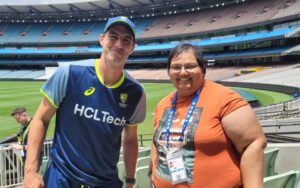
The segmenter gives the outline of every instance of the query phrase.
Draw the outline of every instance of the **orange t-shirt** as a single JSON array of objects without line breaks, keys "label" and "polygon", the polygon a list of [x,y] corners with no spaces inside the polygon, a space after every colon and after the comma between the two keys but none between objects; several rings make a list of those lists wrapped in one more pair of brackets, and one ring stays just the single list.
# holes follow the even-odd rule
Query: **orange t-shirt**
[{"label": "orange t-shirt", "polygon": [[169,134],[170,142],[170,150],[176,150],[183,151],[183,157],[188,178],[188,182],[174,185],[172,183],[166,161],[166,125],[169,111],[171,107],[175,92],[172,93],[160,101],[156,108],[154,118],[154,132],[153,136],[155,148],[157,153],[153,162],[153,178],[156,188],[180,187],[203,188],[230,188],[242,186],[240,167],[239,169],[240,156],[235,149],[230,139],[226,136],[221,123],[222,118],[238,108],[248,104],[239,94],[230,89],[211,81],[205,80],[205,83],[193,113],[191,117],[183,137],[183,141],[178,140],[182,130],[183,124],[190,106],[193,96],[187,98],[177,97],[176,108],[173,118]]}]

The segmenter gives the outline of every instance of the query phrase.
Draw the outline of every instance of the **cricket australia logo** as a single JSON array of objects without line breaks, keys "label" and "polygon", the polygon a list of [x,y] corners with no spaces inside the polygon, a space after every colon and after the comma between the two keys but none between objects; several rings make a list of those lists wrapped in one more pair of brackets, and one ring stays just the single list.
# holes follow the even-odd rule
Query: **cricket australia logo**
[{"label": "cricket australia logo", "polygon": [[123,108],[127,107],[126,100],[127,102],[128,94],[126,93],[121,93],[120,96],[121,103],[120,101],[119,106]]}]

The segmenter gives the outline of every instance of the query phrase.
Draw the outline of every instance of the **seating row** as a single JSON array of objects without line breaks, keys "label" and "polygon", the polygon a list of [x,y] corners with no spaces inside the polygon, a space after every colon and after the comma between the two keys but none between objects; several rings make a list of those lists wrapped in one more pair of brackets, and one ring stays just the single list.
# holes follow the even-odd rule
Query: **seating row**
[{"label": "seating row", "polygon": [[[278,174],[275,173],[275,162],[279,151],[278,147],[273,149],[267,150],[264,153],[264,188],[300,188],[300,171],[289,171],[284,173]],[[135,174],[136,181],[135,188],[150,188],[150,181],[148,175],[149,164],[150,158],[150,149],[139,151],[138,156]],[[125,167],[123,159],[123,154],[121,151],[120,160],[118,163],[119,177],[124,183],[125,177]],[[47,164],[48,160],[44,159],[41,166],[40,171],[41,174],[44,174]]]}]

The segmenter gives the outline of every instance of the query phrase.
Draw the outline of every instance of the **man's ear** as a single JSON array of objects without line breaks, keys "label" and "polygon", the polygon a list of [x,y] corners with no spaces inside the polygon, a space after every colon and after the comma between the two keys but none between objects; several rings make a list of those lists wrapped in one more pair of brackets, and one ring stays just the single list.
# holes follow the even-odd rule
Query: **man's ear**
[{"label": "man's ear", "polygon": [[136,46],[136,45],[134,42],[132,48],[131,52],[132,54],[134,50]]},{"label": "man's ear", "polygon": [[102,47],[102,42],[104,37],[103,34],[100,34],[99,38],[99,42]]}]

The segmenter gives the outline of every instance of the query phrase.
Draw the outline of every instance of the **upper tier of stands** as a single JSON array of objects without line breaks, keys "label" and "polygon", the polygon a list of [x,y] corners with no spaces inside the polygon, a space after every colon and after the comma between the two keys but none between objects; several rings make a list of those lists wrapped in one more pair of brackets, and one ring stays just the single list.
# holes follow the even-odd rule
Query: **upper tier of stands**
[{"label": "upper tier of stands", "polygon": [[146,31],[139,38],[159,38],[167,36],[175,36],[188,34],[201,33],[212,31],[223,31],[227,29],[240,27],[243,26],[249,27],[262,22],[272,22],[285,17],[296,17],[300,14],[299,10],[300,4],[299,0],[288,1],[276,0],[263,0],[259,1],[253,1],[224,7],[208,9],[198,12],[191,12],[184,16],[180,15],[171,15],[158,18],[155,23],[148,27]]},{"label": "upper tier of stands", "polygon": [[[223,31],[230,28],[242,27],[247,27],[257,23],[270,22],[284,18],[299,17],[300,0],[283,1],[281,0],[262,0],[236,4],[231,6],[202,10],[204,11],[190,12],[184,15],[178,14],[158,17],[151,17],[135,19],[137,39],[154,38],[160,38],[168,36],[181,36],[187,34],[205,33],[205,32],[222,30]],[[100,22],[54,23],[36,23],[32,24],[22,23],[0,24],[0,44],[24,44],[28,43],[35,44],[63,43],[76,42],[97,42],[100,34],[103,30],[105,21]],[[235,40],[252,40],[252,37],[258,37],[254,35],[249,38],[238,38]],[[267,33],[262,32],[255,35],[263,35]]]},{"label": "upper tier of stands", "polygon": [[[102,33],[106,22],[78,22],[76,23],[36,23],[32,24],[20,23],[4,24],[0,24],[0,44],[24,44],[28,43],[43,44],[60,43],[77,42],[97,42],[99,39],[99,34]],[[136,34],[138,38],[141,35],[146,25],[154,23],[155,18],[146,18],[142,20],[140,19],[135,19],[136,27]]]},{"label": "upper tier of stands", "polygon": [[[279,29],[272,31],[262,31],[254,33],[246,33],[242,35],[236,36],[232,36],[216,37],[209,39],[202,40],[189,42],[189,43],[200,46],[204,47],[221,45],[220,46],[251,42],[258,41],[264,41],[276,38],[284,38],[299,30],[299,28],[292,27],[290,28]],[[24,55],[24,54],[41,56],[42,55],[54,55],[95,54],[99,54],[103,51],[101,47],[96,46],[94,47],[70,47],[48,48],[23,48],[19,49],[13,48],[8,48],[0,49],[0,56],[11,55]],[[223,53],[225,52],[205,54],[205,58],[210,59],[221,59],[235,57],[248,56],[259,55],[261,56],[271,54],[280,54],[285,52],[285,55],[294,51],[284,52],[294,47],[295,46],[287,46],[285,47],[276,48],[268,49],[260,49],[244,51],[229,52]],[[178,42],[165,43],[157,44],[148,44],[140,45],[136,46],[134,52],[168,51],[180,43]],[[132,58],[129,60],[133,62],[144,61],[161,61],[166,59],[166,57],[147,57],[143,58],[139,57],[140,58]]]}]

